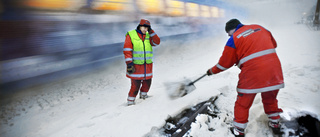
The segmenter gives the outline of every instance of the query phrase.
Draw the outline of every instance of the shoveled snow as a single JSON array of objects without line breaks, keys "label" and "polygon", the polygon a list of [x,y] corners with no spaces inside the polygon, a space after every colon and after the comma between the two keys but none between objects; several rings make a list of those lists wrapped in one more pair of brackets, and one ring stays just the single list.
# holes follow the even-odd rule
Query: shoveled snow
[{"label": "shoveled snow", "polygon": [[[235,67],[229,69],[219,74],[204,78],[196,83],[196,90],[184,97],[173,100],[168,96],[164,82],[178,82],[187,79],[195,80],[202,75],[219,60],[228,37],[222,27],[211,33],[217,33],[216,37],[204,38],[192,41],[174,39],[161,42],[161,47],[155,48],[154,71],[154,76],[149,94],[151,97],[145,100],[137,99],[134,106],[126,106],[126,100],[130,84],[130,80],[125,77],[125,66],[123,57],[107,67],[97,71],[68,79],[56,83],[28,89],[4,100],[6,105],[2,108],[0,136],[7,137],[19,136],[28,137],[68,137],[72,136],[81,137],[140,137],[150,132],[153,127],[159,127],[163,126],[168,115],[175,115],[185,108],[196,104],[222,93],[216,103],[221,112],[220,119],[212,119],[202,115],[197,116],[197,122],[193,123],[190,135],[199,137],[220,136],[232,137],[224,121],[231,122],[233,118],[233,109],[236,98],[236,91],[239,69]],[[290,119],[309,113],[320,120],[320,39],[320,31],[313,31],[303,24],[297,24],[300,20],[304,11],[310,10],[317,0],[248,0],[244,3],[237,2],[240,6],[249,11],[248,17],[239,19],[245,24],[260,24],[272,32],[278,44],[277,52],[282,64],[285,83],[285,88],[280,90],[278,97],[279,105],[284,111],[281,118]],[[248,137],[265,136],[272,136],[266,124],[267,118],[263,111],[260,95],[258,94],[250,110],[249,124],[246,133]],[[211,127],[215,130],[210,132],[207,127]],[[210,119],[210,123],[206,122]]]}]

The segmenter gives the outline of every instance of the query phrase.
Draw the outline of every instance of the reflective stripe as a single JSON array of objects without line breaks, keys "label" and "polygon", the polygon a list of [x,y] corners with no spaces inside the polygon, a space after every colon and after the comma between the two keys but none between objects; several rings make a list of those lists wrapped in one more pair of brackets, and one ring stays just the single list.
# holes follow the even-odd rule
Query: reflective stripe
[{"label": "reflective stripe", "polygon": [[276,123],[278,123],[280,121],[280,117],[279,119],[269,119],[269,121]]},{"label": "reflective stripe", "polygon": [[237,88],[237,91],[243,93],[258,93],[270,91],[276,90],[282,88],[284,88],[284,83],[281,84],[272,86],[262,88],[252,89],[243,89]]},{"label": "reflective stripe", "polygon": [[247,127],[247,123],[238,123],[234,121],[233,120],[233,125],[236,127],[244,129]]},{"label": "reflective stripe", "polygon": [[219,69],[224,70],[228,69],[223,67],[222,66],[218,64],[216,65]]},{"label": "reflective stripe", "polygon": [[152,76],[152,73],[149,73],[145,75],[146,74],[131,74],[127,73],[127,75],[129,75],[131,77],[139,78],[147,76],[146,77]]},{"label": "reflective stripe", "polygon": [[213,74],[212,69],[210,69],[210,73]]},{"label": "reflective stripe", "polygon": [[128,48],[124,48],[123,51],[132,51],[134,49]]},{"label": "reflective stripe", "polygon": [[156,33],[152,33],[151,35],[150,33],[150,37],[152,37],[156,35]]},{"label": "reflective stripe", "polygon": [[279,116],[280,113],[272,113],[274,114],[270,114],[266,115],[270,118],[271,117]]},{"label": "reflective stripe", "polygon": [[136,97],[128,97],[127,100],[130,101],[134,101]]},{"label": "reflective stripe", "polygon": [[152,43],[154,46],[158,46],[158,44],[154,43],[152,39]]},{"label": "reflective stripe", "polygon": [[142,96],[147,95],[147,92],[140,92],[140,93]]},{"label": "reflective stripe", "polygon": [[133,51],[133,54],[145,54],[143,53],[149,54],[153,54],[153,51],[144,51],[146,52],[142,51]]},{"label": "reflective stripe", "polygon": [[245,57],[240,60],[237,66],[239,67],[244,63],[247,61],[252,59],[255,58],[265,55],[277,52],[274,50],[276,49],[267,49],[269,50],[265,50],[258,52],[254,53]]},{"label": "reflective stripe", "polygon": [[125,61],[132,61],[132,58],[126,58]]},{"label": "reflective stripe", "polygon": [[[133,60],[144,60],[144,57],[133,57]],[[146,57],[146,60],[151,59],[152,61],[152,57]]]}]

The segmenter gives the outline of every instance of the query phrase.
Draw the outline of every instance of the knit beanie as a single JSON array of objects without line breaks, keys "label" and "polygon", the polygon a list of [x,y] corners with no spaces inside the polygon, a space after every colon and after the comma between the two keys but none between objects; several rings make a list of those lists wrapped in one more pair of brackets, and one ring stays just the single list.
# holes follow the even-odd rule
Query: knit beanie
[{"label": "knit beanie", "polygon": [[227,33],[231,30],[236,28],[240,23],[241,25],[241,22],[237,19],[232,19],[230,20],[226,23],[225,30]]}]

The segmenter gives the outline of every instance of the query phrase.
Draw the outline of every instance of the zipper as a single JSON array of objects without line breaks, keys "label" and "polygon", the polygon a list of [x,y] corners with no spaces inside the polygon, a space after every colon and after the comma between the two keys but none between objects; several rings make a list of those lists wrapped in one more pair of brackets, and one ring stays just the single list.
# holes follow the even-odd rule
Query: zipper
[{"label": "zipper", "polygon": [[[143,42],[144,56],[144,62],[145,60],[144,67],[144,79],[146,79],[146,54],[144,40],[145,40],[144,38]],[[142,36],[143,38],[143,35]]]}]

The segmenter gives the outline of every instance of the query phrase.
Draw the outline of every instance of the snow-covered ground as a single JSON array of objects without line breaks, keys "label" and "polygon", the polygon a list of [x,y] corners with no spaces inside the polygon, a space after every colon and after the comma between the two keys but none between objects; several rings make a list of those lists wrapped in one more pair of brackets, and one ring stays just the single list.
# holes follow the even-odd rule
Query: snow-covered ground
[{"label": "snow-covered ground", "polygon": [[[155,48],[154,78],[149,94],[151,98],[144,100],[137,99],[134,106],[126,106],[126,99],[131,81],[125,77],[125,68],[124,59],[122,58],[105,68],[97,71],[68,79],[59,82],[32,88],[16,94],[2,101],[0,137],[68,137],[72,136],[81,137],[140,137],[150,132],[153,127],[159,127],[163,126],[168,115],[175,115],[183,109],[222,93],[216,103],[221,112],[221,117],[225,117],[226,121],[232,121],[234,103],[236,99],[236,91],[239,69],[234,67],[217,75],[206,77],[195,84],[197,89],[185,97],[171,100],[168,96],[164,83],[181,81],[186,78],[193,80],[201,76],[211,67],[217,63],[228,37],[222,24],[220,30],[211,33],[217,33],[216,37],[199,39],[194,41],[175,40],[162,42],[161,47]],[[282,64],[286,87],[280,90],[278,97],[279,105],[284,111],[282,118],[289,119],[308,114],[320,119],[320,31],[313,31],[303,24],[297,24],[301,19],[303,12],[307,11],[315,5],[316,0],[246,0],[241,3],[234,0],[228,0],[238,4],[248,10],[248,17],[239,19],[245,24],[259,24],[271,31],[278,43],[277,53]],[[249,123],[246,131],[247,137],[266,136],[272,136],[266,124],[267,118],[264,114],[260,96],[258,94],[250,111]],[[199,137],[218,136],[232,137],[225,124],[220,119],[212,120],[208,125],[214,128],[214,131],[210,131],[204,126],[198,126],[208,118],[200,115],[197,122],[193,124],[190,135]]]}]

